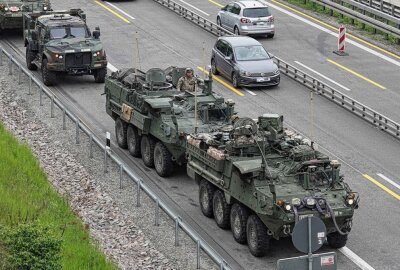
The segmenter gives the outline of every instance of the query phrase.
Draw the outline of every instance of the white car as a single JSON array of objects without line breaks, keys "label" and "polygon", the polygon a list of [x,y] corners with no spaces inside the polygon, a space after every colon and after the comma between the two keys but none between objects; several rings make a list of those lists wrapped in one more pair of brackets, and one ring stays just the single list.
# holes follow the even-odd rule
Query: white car
[{"label": "white car", "polygon": [[269,7],[257,1],[237,1],[231,3],[224,7],[218,12],[217,19],[217,24],[220,26],[233,32],[237,35],[265,35],[272,38],[274,36],[275,32],[274,18],[270,12]]}]

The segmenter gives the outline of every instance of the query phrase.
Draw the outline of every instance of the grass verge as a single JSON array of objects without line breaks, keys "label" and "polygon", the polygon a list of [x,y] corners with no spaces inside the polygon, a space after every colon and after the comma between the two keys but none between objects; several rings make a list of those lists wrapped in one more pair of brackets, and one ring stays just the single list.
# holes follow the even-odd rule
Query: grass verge
[{"label": "grass verge", "polygon": [[[62,269],[118,269],[115,265],[107,260],[104,255],[96,245],[91,244],[88,230],[82,224],[80,220],[74,215],[65,199],[60,197],[48,181],[46,175],[40,167],[38,162],[32,153],[28,146],[18,143],[12,135],[6,131],[0,121],[0,226],[12,230],[19,227],[22,224],[35,224],[50,228],[50,233],[61,240],[61,261]],[[4,261],[7,251],[4,241],[0,240],[0,261]]]}]

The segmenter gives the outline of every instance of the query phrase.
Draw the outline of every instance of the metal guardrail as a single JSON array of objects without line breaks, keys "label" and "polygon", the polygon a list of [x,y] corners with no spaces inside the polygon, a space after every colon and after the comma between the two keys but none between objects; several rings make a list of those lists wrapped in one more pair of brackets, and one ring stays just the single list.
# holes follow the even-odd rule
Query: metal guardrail
[{"label": "metal guardrail", "polygon": [[155,204],[154,225],[159,226],[160,209],[175,222],[175,246],[179,246],[179,238],[178,233],[180,228],[196,243],[197,261],[197,269],[200,269],[200,253],[202,249],[218,266],[222,270],[231,270],[231,268],[221,256],[201,238],[199,234],[195,231],[148,187],[141,178],[126,165],[119,157],[106,147],[106,143],[101,141],[83,122],[80,118],[76,116],[46,87],[28,70],[21,65],[14,57],[14,56],[6,51],[0,45],[0,66],[3,66],[3,55],[8,58],[9,76],[13,75],[13,64],[17,67],[18,84],[20,84],[22,75],[25,74],[29,80],[29,90],[28,94],[32,95],[32,87],[34,83],[39,89],[39,102],[41,107],[43,104],[43,93],[49,98],[51,103],[50,108],[50,117],[54,119],[54,114],[55,104],[62,112],[62,129],[66,130],[66,116],[75,124],[76,129],[75,138],[76,144],[80,144],[80,130],[89,137],[89,156],[93,159],[93,143],[99,147],[104,153],[104,173],[108,172],[108,158],[113,161],[119,166],[120,180],[120,188],[122,188],[123,172],[137,185],[136,203],[136,207],[141,207],[141,191],[144,191]]},{"label": "metal guardrail", "polygon": [[[399,19],[392,17],[391,19],[388,15],[374,9],[369,9],[368,7],[361,5],[357,5],[358,3],[348,0],[340,0],[340,4],[330,0],[310,0],[311,2],[316,3],[325,7],[327,7],[340,13],[353,19],[356,19],[362,22],[382,31],[400,38],[400,29],[378,20],[372,17],[363,14],[367,11],[374,14],[375,17],[379,17],[383,18],[387,21],[392,21],[390,22],[396,23],[397,27],[399,26]],[[363,11],[363,13],[361,13],[353,8],[352,9],[342,5],[346,3]]]},{"label": "metal guardrail", "polygon": [[391,3],[380,0],[354,0],[354,2],[357,2],[365,6],[369,6],[370,8],[381,11],[383,13],[385,13],[397,18],[400,18],[400,6],[395,5]]},{"label": "metal guardrail", "polygon": [[[360,117],[398,139],[400,139],[400,124],[366,106],[344,94],[332,87],[300,70],[281,59],[277,57],[275,57],[277,65],[282,73],[287,76],[302,84],[316,93],[343,107],[347,110]],[[224,35],[233,35],[233,33],[227,30],[221,31],[210,31],[208,30],[210,26],[214,28],[218,27],[219,30],[221,28],[214,23],[200,16],[171,0],[152,0],[157,2],[179,14],[176,10],[178,10],[183,14],[190,14],[190,21],[199,26],[204,28],[203,25],[207,25],[208,29],[206,30],[218,36],[220,32]],[[196,18],[201,18],[201,23],[195,21]]]}]

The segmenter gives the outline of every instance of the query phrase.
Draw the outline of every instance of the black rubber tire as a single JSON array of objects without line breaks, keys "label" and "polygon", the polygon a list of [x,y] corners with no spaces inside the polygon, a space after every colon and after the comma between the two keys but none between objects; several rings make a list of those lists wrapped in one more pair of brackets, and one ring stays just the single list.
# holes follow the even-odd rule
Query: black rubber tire
[{"label": "black rubber tire", "polygon": [[229,229],[230,227],[230,215],[231,205],[229,205],[226,201],[224,193],[220,190],[216,190],[213,195],[213,212],[214,218],[218,226],[223,229]]},{"label": "black rubber tire", "polygon": [[240,36],[240,32],[238,27],[236,25],[234,28],[234,34],[238,36]]},{"label": "black rubber tire", "polygon": [[214,59],[212,59],[211,62],[211,71],[213,75],[218,75],[219,73],[219,71],[217,69],[216,64]]},{"label": "black rubber tire", "polygon": [[235,71],[233,74],[232,72],[232,76],[231,78],[233,87],[238,88],[240,87],[238,81],[237,73]]},{"label": "black rubber tire", "polygon": [[222,23],[220,17],[219,18],[218,16],[216,21],[218,26],[222,27]]},{"label": "black rubber tire", "polygon": [[41,66],[42,72],[42,77],[43,83],[47,86],[51,86],[55,84],[56,82],[56,77],[57,79],[56,73],[48,70],[47,67],[48,60],[47,59],[43,59],[42,64],[42,68]]},{"label": "black rubber tire", "polygon": [[129,125],[127,131],[127,145],[129,153],[134,157],[140,157],[141,153],[141,148],[140,146],[141,142],[141,138],[138,133],[137,128],[132,125]]},{"label": "black rubber tire", "polygon": [[230,221],[233,238],[235,239],[235,241],[241,244],[246,244],[247,242],[247,220],[249,216],[249,213],[246,207],[238,203],[234,203],[232,207],[230,213]]},{"label": "black rubber tire", "polygon": [[26,60],[27,68],[30,70],[37,70],[37,66],[33,63],[32,63],[35,59],[36,57],[34,53],[29,49],[29,45],[27,45],[26,50]]},{"label": "black rubber tire", "polygon": [[94,70],[93,72],[94,78],[96,83],[103,83],[105,82],[105,78],[107,74],[107,68],[105,67],[103,68]]},{"label": "black rubber tire", "polygon": [[167,177],[171,175],[173,171],[174,167],[174,164],[172,160],[172,155],[162,142],[158,141],[155,146],[154,151],[154,164],[157,174],[162,177]]},{"label": "black rubber tire", "polygon": [[118,117],[115,121],[115,132],[117,143],[120,148],[126,149],[127,147],[127,130],[128,126],[126,122],[125,122],[119,118]]},{"label": "black rubber tire", "polygon": [[149,136],[145,135],[143,135],[141,139],[141,143],[140,147],[141,149],[141,153],[142,159],[145,165],[146,166],[152,168],[154,167],[154,156],[155,140]]},{"label": "black rubber tire", "polygon": [[267,34],[267,37],[272,39],[274,36],[274,34]]},{"label": "black rubber tire", "polygon": [[346,245],[348,237],[348,235],[342,235],[337,232],[334,232],[327,235],[327,241],[330,247],[337,249],[340,248],[344,247]]},{"label": "black rubber tire", "polygon": [[251,215],[248,219],[246,229],[248,246],[250,251],[253,256],[257,257],[261,257],[265,255],[269,248],[270,244],[270,237],[267,233],[267,229],[265,225],[261,221],[257,215]]},{"label": "black rubber tire", "polygon": [[203,179],[202,179],[199,186],[199,202],[202,213],[207,217],[213,218],[213,196],[215,189],[215,187],[207,181]]}]

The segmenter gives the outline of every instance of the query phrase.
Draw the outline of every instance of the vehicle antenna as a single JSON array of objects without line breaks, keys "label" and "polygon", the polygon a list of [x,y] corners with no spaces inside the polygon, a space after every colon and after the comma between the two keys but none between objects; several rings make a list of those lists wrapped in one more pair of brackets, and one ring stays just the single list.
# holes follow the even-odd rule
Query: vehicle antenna
[{"label": "vehicle antenna", "polygon": [[135,69],[139,69],[139,70],[141,69],[140,62],[140,55],[139,48],[138,37],[138,33],[139,32],[135,31],[135,57],[134,61]]},{"label": "vehicle antenna", "polygon": [[203,75],[205,80],[206,78],[207,75],[206,74],[207,69],[206,68],[205,52],[205,42],[203,41],[202,55],[203,69]]},{"label": "vehicle antenna", "polygon": [[310,127],[310,133],[311,147],[314,148],[314,91],[311,90],[310,93]]}]

